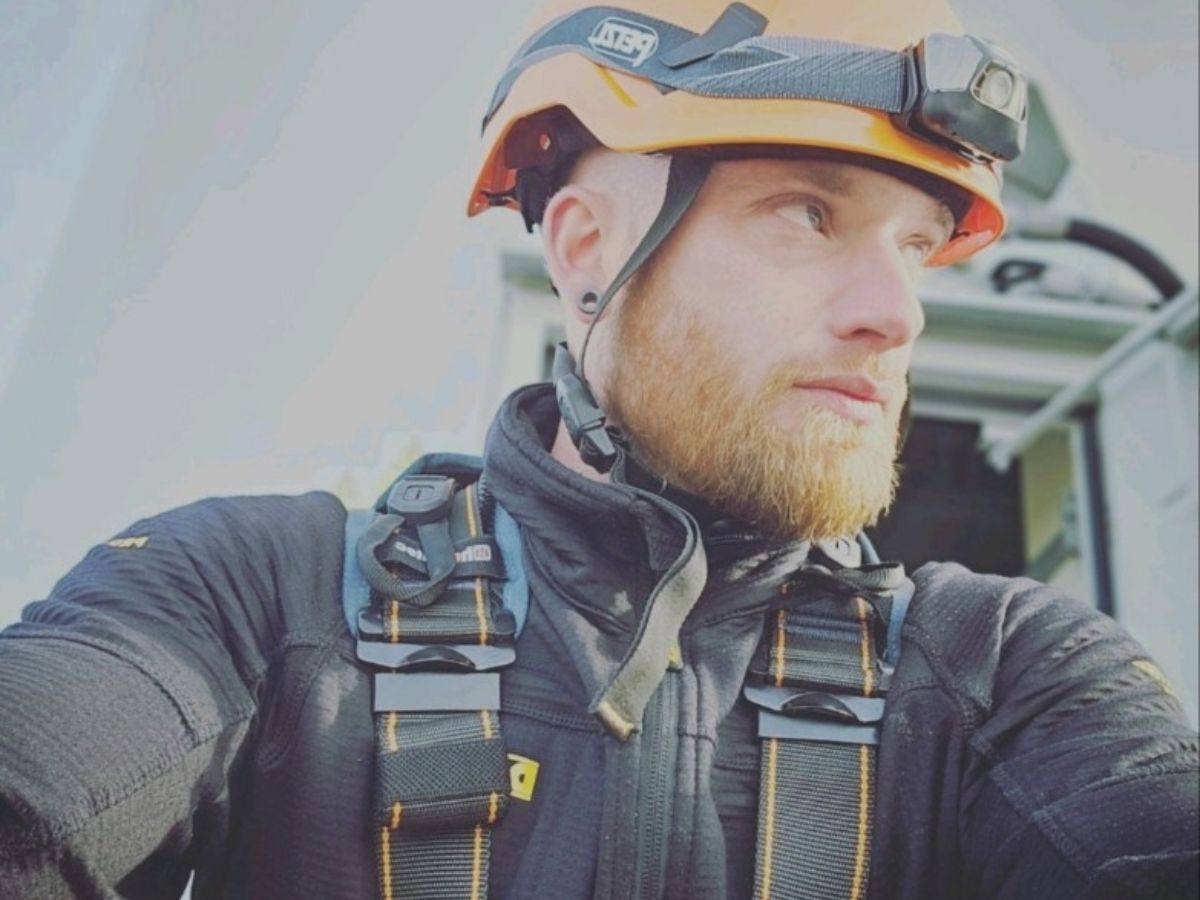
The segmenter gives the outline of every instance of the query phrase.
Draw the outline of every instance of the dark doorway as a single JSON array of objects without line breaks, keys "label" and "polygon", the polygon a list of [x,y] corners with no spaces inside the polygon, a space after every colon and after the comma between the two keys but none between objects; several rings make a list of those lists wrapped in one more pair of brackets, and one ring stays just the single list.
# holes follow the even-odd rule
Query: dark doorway
[{"label": "dark doorway", "polygon": [[980,426],[927,418],[915,418],[901,457],[902,469],[900,488],[893,509],[879,525],[868,532],[882,559],[901,560],[910,572],[929,561],[956,561],[975,571],[1013,576],[1021,574],[1025,567],[1019,462],[1003,475],[993,471],[978,450]]}]

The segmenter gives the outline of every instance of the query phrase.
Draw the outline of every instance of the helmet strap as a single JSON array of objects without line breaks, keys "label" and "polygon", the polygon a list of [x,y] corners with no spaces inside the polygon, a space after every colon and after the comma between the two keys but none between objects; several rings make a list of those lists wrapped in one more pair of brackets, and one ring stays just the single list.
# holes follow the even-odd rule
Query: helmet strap
[{"label": "helmet strap", "polygon": [[587,351],[594,328],[616,294],[664,242],[698,195],[714,162],[711,156],[699,154],[678,154],[670,157],[665,195],[658,214],[637,246],[603,294],[591,306],[591,321],[586,331],[577,368],[564,344],[556,353],[554,372],[556,393],[562,417],[572,441],[586,463],[601,472],[609,472],[617,458],[618,450],[604,430],[605,417],[588,384],[584,368]]}]

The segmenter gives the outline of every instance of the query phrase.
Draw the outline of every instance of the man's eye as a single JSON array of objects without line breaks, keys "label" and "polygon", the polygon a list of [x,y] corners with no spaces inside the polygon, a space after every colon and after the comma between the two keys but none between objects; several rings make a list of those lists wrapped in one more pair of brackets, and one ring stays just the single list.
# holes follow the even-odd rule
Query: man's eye
[{"label": "man's eye", "polygon": [[818,204],[808,201],[789,201],[779,205],[776,211],[786,219],[819,232],[826,230],[827,218],[825,210]]},{"label": "man's eye", "polygon": [[932,244],[922,241],[915,241],[904,245],[902,251],[914,267],[919,268],[923,267],[932,253],[933,249]]}]

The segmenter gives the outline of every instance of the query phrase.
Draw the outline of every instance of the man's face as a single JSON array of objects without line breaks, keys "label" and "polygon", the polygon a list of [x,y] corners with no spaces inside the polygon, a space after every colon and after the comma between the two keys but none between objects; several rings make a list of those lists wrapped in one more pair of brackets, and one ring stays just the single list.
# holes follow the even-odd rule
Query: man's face
[{"label": "man's face", "polygon": [[846,535],[875,522],[894,497],[899,424],[913,342],[925,324],[913,286],[929,254],[949,238],[954,224],[945,206],[908,184],[870,169],[830,162],[758,159],[717,164],[688,216],[619,302],[602,397],[612,418],[628,432],[636,454],[661,476],[777,536],[812,538]]}]

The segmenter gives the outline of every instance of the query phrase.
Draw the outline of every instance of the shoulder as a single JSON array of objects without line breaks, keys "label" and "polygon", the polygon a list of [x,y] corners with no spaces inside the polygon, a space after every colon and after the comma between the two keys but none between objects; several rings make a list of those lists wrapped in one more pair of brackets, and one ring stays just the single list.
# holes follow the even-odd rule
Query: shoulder
[{"label": "shoulder", "polygon": [[343,527],[346,512],[340,501],[332,494],[315,491],[300,495],[277,495],[210,497],[139,520],[102,546],[111,546],[144,537],[148,542],[153,535],[184,544],[227,543],[234,546],[248,542],[260,543],[265,540],[272,544],[317,538]]},{"label": "shoulder", "polygon": [[93,547],[84,560],[82,566],[100,565],[117,569],[165,565],[188,569],[204,568],[218,560],[225,567],[248,569],[273,566],[280,558],[300,563],[305,557],[322,558],[334,549],[340,554],[346,512],[338,498],[323,491],[294,496],[273,495],[207,498],[139,520],[109,539]]},{"label": "shoulder", "polygon": [[1032,579],[979,574],[953,563],[931,563],[914,572],[915,595],[903,635],[906,643],[917,646],[941,680],[967,699],[983,715],[999,703],[1011,699],[1017,690],[1047,680],[1059,681],[1106,679],[1118,669],[1128,678],[1150,682],[1144,670],[1131,664],[1146,657],[1144,649],[1116,622],[1085,602]]},{"label": "shoulder", "polygon": [[[256,622],[264,617],[282,629],[311,628],[324,619],[307,599],[336,592],[341,577],[346,509],[332,494],[315,492],[297,496],[218,497],[205,499],[136,521],[113,537],[96,545],[57,583],[47,599],[26,608],[24,621],[65,624],[86,617],[93,627],[100,618],[160,625],[196,617],[224,629],[234,611]],[[339,605],[331,597],[329,615],[334,616]]]}]

